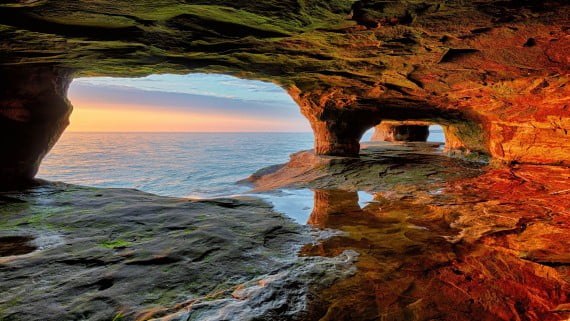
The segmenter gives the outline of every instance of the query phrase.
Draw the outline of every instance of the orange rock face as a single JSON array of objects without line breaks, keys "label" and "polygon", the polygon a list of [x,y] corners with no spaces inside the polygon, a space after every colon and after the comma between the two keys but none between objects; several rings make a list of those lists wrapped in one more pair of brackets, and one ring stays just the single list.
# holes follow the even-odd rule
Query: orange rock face
[{"label": "orange rock face", "polygon": [[365,206],[359,205],[357,193],[337,190],[315,190],[315,205],[309,223],[319,228],[341,229],[346,234],[304,247],[303,255],[335,256],[347,249],[353,249],[361,254],[357,265],[358,271],[353,277],[336,283],[333,287],[321,294],[314,309],[322,320],[567,320],[570,315],[570,268],[569,236],[570,208],[570,169],[559,167],[524,166],[511,169],[492,170],[479,177],[446,183],[439,187],[409,187],[375,194],[374,200]]},{"label": "orange rock face", "polygon": [[[369,54],[389,55],[383,43],[397,41],[387,35],[399,34],[398,45],[407,49],[407,54],[390,56],[381,62],[386,64],[386,70],[373,72],[371,68],[366,70],[367,78],[354,77],[349,80],[330,80],[319,78],[323,83],[317,89],[300,87],[293,96],[313,124],[330,119],[341,119],[343,125],[325,127],[331,134],[322,129],[316,131],[318,153],[331,153],[322,145],[339,140],[329,138],[350,128],[353,137],[383,121],[422,121],[440,125],[446,129],[447,148],[487,154],[505,162],[569,165],[570,136],[569,77],[570,65],[568,55],[570,44],[570,35],[567,27],[570,7],[556,2],[505,2],[499,5],[490,1],[479,4],[476,11],[466,3],[464,16],[445,16],[442,12],[418,16],[413,29],[405,27],[405,15],[393,21],[378,18],[378,8],[392,5],[391,12],[398,12],[395,4],[381,4],[374,1],[362,1],[359,7],[362,15],[357,20],[365,27],[352,29],[348,34],[354,42],[351,47],[341,49],[343,55],[354,58]],[[342,144],[354,146],[357,139],[348,135],[340,135],[354,142]],[[532,12],[536,19],[530,20],[524,16]],[[397,32],[394,23],[407,31]],[[557,15],[551,15],[548,10],[557,10]]]},{"label": "orange rock face", "polygon": [[[137,76],[158,73],[218,72],[246,78],[273,81],[287,90],[310,122],[315,135],[315,153],[325,155],[358,156],[360,138],[365,131],[385,121],[418,121],[441,125],[446,130],[446,149],[485,154],[506,163],[527,163],[570,166],[570,85],[570,6],[566,0],[396,1],[371,0],[349,1],[313,0],[309,6],[294,0],[272,1],[215,1],[185,6],[173,0],[139,1],[135,7],[129,1],[89,4],[69,0],[32,2],[10,1],[0,6],[4,19],[0,32],[0,71],[3,81],[3,120],[21,122],[40,107],[22,108],[20,80],[11,85],[12,79],[27,79],[30,70],[41,64],[56,74],[67,74],[66,69],[82,76]],[[64,100],[62,90],[70,80],[59,78],[54,86],[51,78],[36,78],[48,96]],[[48,134],[40,143],[37,162],[57,136]],[[36,122],[52,123],[53,133],[62,128],[60,118],[42,118],[38,112]],[[35,172],[28,159],[18,171]],[[59,105],[47,99],[44,109]],[[5,164],[3,171],[10,171],[11,165]]]},{"label": "orange rock face", "polygon": [[570,313],[570,168],[562,166],[529,165],[489,166],[446,156],[430,143],[399,143],[373,142],[363,148],[360,159],[320,156],[306,152],[293,155],[290,162],[271,173],[267,172],[254,180],[258,190],[302,187],[314,189],[314,205],[307,223],[318,229],[339,230],[341,234],[304,247],[300,255],[336,257],[348,249],[358,252],[357,272],[350,278],[339,281],[325,291],[316,293],[312,306],[312,320],[443,320],[448,321],[495,320],[568,320]]}]

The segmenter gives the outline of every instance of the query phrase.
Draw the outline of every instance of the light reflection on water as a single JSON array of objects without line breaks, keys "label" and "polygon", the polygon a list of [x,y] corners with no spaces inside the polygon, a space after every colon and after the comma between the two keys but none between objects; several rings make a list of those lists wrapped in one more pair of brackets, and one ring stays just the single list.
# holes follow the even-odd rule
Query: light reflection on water
[{"label": "light reflection on water", "polygon": [[445,135],[442,127],[438,125],[432,125],[430,126],[429,127],[429,135],[427,139],[428,142],[445,142]]},{"label": "light reflection on water", "polygon": [[230,195],[247,191],[250,187],[234,184],[240,180],[246,178],[260,168],[289,161],[289,155],[300,150],[309,149],[313,147],[313,137],[311,133],[65,133],[43,162],[38,177],[49,180],[98,187],[106,187],[135,188],[143,191],[165,196],[186,197],[206,197]]},{"label": "light reflection on water", "polygon": [[[316,294],[310,308],[311,320],[330,321],[369,320],[448,320],[462,321],[483,320],[565,320],[569,313],[551,312],[559,303],[564,303],[570,292],[567,281],[568,270],[563,266],[557,270],[538,264],[522,258],[508,246],[519,249],[522,243],[504,244],[507,234],[487,235],[484,229],[476,240],[454,241],[462,232],[453,222],[467,222],[463,228],[479,230],[481,214],[472,210],[472,197],[481,197],[478,193],[471,195],[435,187],[434,192],[417,190],[405,197],[392,197],[382,193],[371,193],[330,189],[296,190],[273,195],[272,201],[277,210],[285,213],[301,223],[306,223],[318,229],[339,231],[343,232],[314,244],[305,245],[299,255],[335,257],[347,250],[358,251],[357,271],[353,276],[335,283],[329,288]],[[483,220],[488,229],[504,230],[501,222]],[[500,203],[492,202],[487,208],[490,213],[502,210]],[[513,217],[528,215],[522,207],[519,212],[510,212]],[[432,197],[418,201],[414,195],[424,193]],[[301,216],[295,202],[304,205]],[[530,318],[519,318],[526,315]]]},{"label": "light reflection on water", "polygon": [[[300,224],[308,224],[314,211],[315,205],[315,193],[317,193],[318,189],[285,189],[268,193],[253,194],[270,202],[273,206],[275,211],[282,213]],[[366,206],[370,203],[374,202],[374,195],[364,191],[359,191],[354,193],[356,193],[358,200],[358,205],[362,207]]]},{"label": "light reflection on water", "polygon": [[275,211],[282,213],[289,217],[299,224],[306,224],[310,216],[313,209],[313,192],[309,189],[285,189],[274,192],[259,194],[255,194],[255,196],[259,196],[268,201],[273,205]]},{"label": "light reflection on water", "polygon": [[[318,229],[332,229],[345,232],[304,247],[300,254],[306,256],[336,256],[346,250],[355,250],[360,254],[355,275],[335,283],[328,289],[316,294],[311,306],[320,321],[369,320],[525,320],[521,316],[528,316],[528,320],[565,320],[569,316],[566,310],[556,310],[557,306],[566,302],[570,294],[567,246],[559,239],[567,234],[566,219],[556,223],[551,213],[560,214],[547,206],[560,204],[542,196],[554,197],[545,186],[561,175],[555,172],[540,184],[524,184],[506,172],[490,179],[489,190],[477,186],[486,186],[475,178],[452,188],[444,188],[448,182],[443,177],[436,185],[406,190],[403,195],[320,189],[285,190],[259,195],[273,203],[276,209],[302,224],[308,224]],[[201,144],[199,135],[190,139],[186,134],[150,135],[125,134],[119,138],[114,134],[86,136],[62,141],[44,165],[40,177],[87,185],[133,187],[160,194],[178,196],[224,194],[240,192],[233,183],[262,167],[286,161],[289,153],[305,148],[312,143],[310,135],[259,134],[230,137],[226,134],[205,134]],[[529,197],[511,198],[530,189],[533,202],[528,202]],[[529,247],[545,264],[535,262]],[[429,162],[429,158],[419,155],[414,161]],[[566,182],[554,190],[565,191],[568,187]],[[528,226],[530,235],[523,235]],[[82,148],[77,150],[78,138]],[[539,208],[530,203],[542,204]]]}]

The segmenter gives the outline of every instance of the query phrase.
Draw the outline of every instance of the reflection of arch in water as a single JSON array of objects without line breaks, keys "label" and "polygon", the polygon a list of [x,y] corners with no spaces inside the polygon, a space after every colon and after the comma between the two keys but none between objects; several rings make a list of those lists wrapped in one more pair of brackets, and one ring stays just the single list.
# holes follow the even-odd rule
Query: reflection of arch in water
[{"label": "reflection of arch in water", "polygon": [[323,228],[328,228],[335,225],[335,217],[342,219],[348,215],[357,215],[363,213],[358,202],[359,201],[357,192],[351,192],[339,190],[314,189],[314,207],[307,223],[311,225]]},{"label": "reflection of arch in water", "polygon": [[[377,194],[373,203],[361,208],[358,204],[357,193],[334,190],[315,190],[315,206],[309,222],[321,228],[330,228],[340,230],[346,233],[322,240],[317,244],[306,245],[301,251],[301,256],[338,256],[347,250],[356,250],[359,254],[356,273],[347,279],[337,281],[329,288],[318,294],[321,301],[314,304],[314,309],[318,311],[320,320],[334,321],[363,320],[433,320],[445,316],[446,320],[468,321],[473,320],[497,320],[497,315],[502,315],[501,320],[514,320],[519,318],[522,312],[512,306],[525,306],[524,312],[537,316],[532,320],[554,320],[552,310],[559,304],[567,301],[568,288],[558,272],[551,268],[519,257],[518,251],[506,251],[504,233],[488,234],[480,240],[463,241],[458,243],[448,242],[445,236],[456,235],[463,232],[451,227],[449,223],[456,222],[477,227],[481,221],[471,219],[471,205],[466,204],[462,212],[432,203],[420,202],[412,198],[387,199]],[[455,198],[449,203],[458,206]]]}]

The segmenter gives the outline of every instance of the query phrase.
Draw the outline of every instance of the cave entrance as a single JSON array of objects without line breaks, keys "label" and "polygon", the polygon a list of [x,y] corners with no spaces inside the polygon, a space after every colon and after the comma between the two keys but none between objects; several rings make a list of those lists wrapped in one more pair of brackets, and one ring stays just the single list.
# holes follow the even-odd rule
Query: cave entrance
[{"label": "cave entrance", "polygon": [[42,163],[38,177],[49,180],[99,187],[116,187],[135,188],[160,195],[184,197],[207,197],[234,194],[242,191],[233,184],[266,166],[287,162],[291,153],[312,148],[314,139],[308,121],[301,114],[298,106],[282,88],[272,83],[240,79],[226,75],[208,74],[154,75],[142,78],[77,78],[72,83],[67,95],[74,107],[67,130]]},{"label": "cave entrance", "polygon": [[382,141],[391,142],[421,142],[436,143],[444,146],[446,142],[445,132],[443,127],[440,125],[425,121],[382,121],[382,122],[366,132],[363,136],[362,142],[374,141],[378,142]]},{"label": "cave entrance", "polygon": [[375,129],[373,126],[372,128],[368,129],[362,136],[360,140],[361,143],[364,143],[372,141],[372,136],[374,135]]},{"label": "cave entrance", "polygon": [[424,121],[383,121],[374,127],[374,131],[370,138],[371,141],[403,142],[427,142],[430,134],[431,123]]}]

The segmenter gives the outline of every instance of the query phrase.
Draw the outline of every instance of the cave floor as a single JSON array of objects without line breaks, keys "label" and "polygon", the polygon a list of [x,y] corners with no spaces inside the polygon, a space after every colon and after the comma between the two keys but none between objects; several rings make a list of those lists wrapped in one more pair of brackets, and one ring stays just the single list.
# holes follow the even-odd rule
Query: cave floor
[{"label": "cave floor", "polygon": [[[296,153],[286,165],[251,177],[260,198],[250,196],[205,200],[192,200],[163,197],[127,189],[102,189],[47,182],[25,191],[0,194],[0,320],[332,320],[568,320],[570,310],[570,167],[524,165],[502,167],[445,156],[436,146],[428,144],[384,144],[364,148],[361,158],[317,157],[310,152]],[[298,202],[288,196],[291,190],[302,191],[293,195],[305,197],[306,222],[297,217],[298,225],[269,204]]]}]

